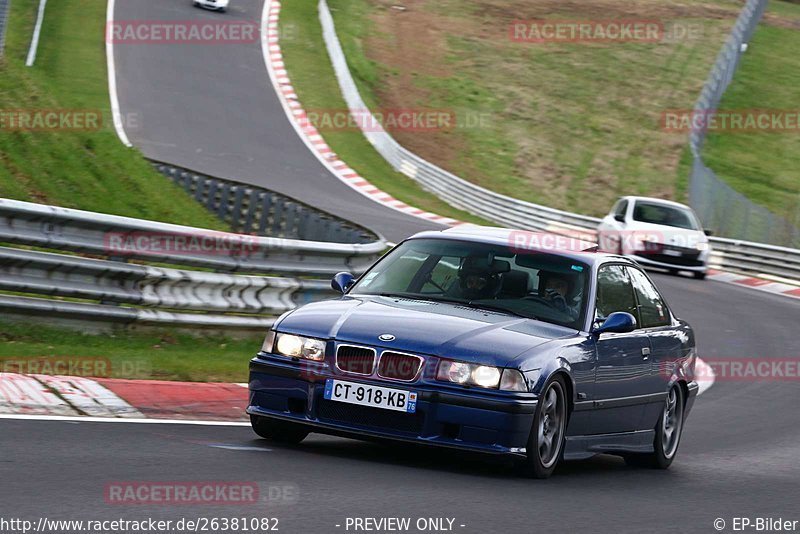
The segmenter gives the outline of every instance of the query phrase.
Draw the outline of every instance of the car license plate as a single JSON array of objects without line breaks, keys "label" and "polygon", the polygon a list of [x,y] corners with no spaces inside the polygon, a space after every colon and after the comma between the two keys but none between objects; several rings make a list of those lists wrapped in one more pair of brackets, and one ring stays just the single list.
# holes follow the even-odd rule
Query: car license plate
[{"label": "car license plate", "polygon": [[409,391],[362,384],[327,378],[324,393],[324,399],[410,413],[416,413],[417,393]]},{"label": "car license plate", "polygon": [[663,254],[670,256],[676,257],[680,257],[682,254],[681,252],[677,250],[665,249],[664,251],[663,249]]}]

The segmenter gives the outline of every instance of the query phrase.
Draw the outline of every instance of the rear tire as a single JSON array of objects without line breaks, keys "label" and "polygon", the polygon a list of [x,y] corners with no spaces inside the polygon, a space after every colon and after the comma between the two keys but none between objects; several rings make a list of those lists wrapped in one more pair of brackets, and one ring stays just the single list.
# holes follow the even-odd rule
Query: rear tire
[{"label": "rear tire", "polygon": [[671,464],[676,456],[682,433],[684,418],[685,399],[683,390],[679,385],[675,385],[671,389],[665,401],[664,408],[655,429],[654,452],[645,454],[631,454],[623,456],[627,464],[636,467],[644,467],[656,469],[667,469]]},{"label": "rear tire", "polygon": [[533,424],[527,446],[527,456],[522,467],[524,475],[531,478],[542,479],[550,477],[563,455],[568,414],[567,407],[566,390],[563,379],[559,376],[555,376],[544,388],[535,412]]},{"label": "rear tire", "polygon": [[706,274],[708,273],[702,272],[694,272],[693,274],[695,279],[699,280],[703,280],[706,278]]},{"label": "rear tire", "polygon": [[264,439],[268,439],[279,443],[292,444],[298,444],[306,438],[310,431],[302,426],[297,424],[286,422],[276,420],[259,416],[251,415],[250,417],[251,425],[255,433]]}]

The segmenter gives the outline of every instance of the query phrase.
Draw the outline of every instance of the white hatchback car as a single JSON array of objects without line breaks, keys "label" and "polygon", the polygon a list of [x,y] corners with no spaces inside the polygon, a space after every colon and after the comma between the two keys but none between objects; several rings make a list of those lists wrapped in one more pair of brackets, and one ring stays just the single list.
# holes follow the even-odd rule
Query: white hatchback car
[{"label": "white hatchback car", "polygon": [[710,233],[703,230],[694,211],[688,206],[676,202],[646,197],[627,196],[619,199],[610,212],[601,222],[598,227],[600,251],[616,253],[631,257],[644,266],[649,266],[667,269],[672,272],[689,271],[698,279],[706,278],[710,248],[708,237]]},{"label": "white hatchback car", "polygon": [[227,10],[229,4],[229,0],[193,0],[193,5],[196,7],[202,7],[208,9],[224,12]]}]

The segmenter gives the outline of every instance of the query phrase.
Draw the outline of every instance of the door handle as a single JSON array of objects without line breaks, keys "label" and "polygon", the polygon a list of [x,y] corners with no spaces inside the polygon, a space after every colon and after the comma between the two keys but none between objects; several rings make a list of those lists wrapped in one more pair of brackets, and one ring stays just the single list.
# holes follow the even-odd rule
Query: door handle
[{"label": "door handle", "polygon": [[651,351],[649,347],[643,347],[641,350],[642,355],[644,360],[650,359],[649,358],[649,354],[650,356]]}]

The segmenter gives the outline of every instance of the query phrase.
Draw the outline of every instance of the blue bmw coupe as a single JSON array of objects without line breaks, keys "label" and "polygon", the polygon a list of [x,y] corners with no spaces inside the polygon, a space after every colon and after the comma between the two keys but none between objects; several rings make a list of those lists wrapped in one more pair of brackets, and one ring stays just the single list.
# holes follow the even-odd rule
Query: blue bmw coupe
[{"label": "blue bmw coupe", "polygon": [[699,390],[693,377],[696,353],[692,327],[675,317],[651,280],[635,262],[620,256],[539,246],[519,246],[518,231],[471,227],[416,234],[395,247],[356,280],[348,272],[335,275],[332,285],[342,298],[309,304],[283,315],[266,337],[262,349],[250,363],[248,412],[255,432],[264,438],[296,444],[313,432],[360,438],[384,438],[516,457],[521,473],[538,478],[548,477],[561,459],[582,459],[601,452],[621,455],[631,464],[666,469],[676,456],[685,419]]}]

